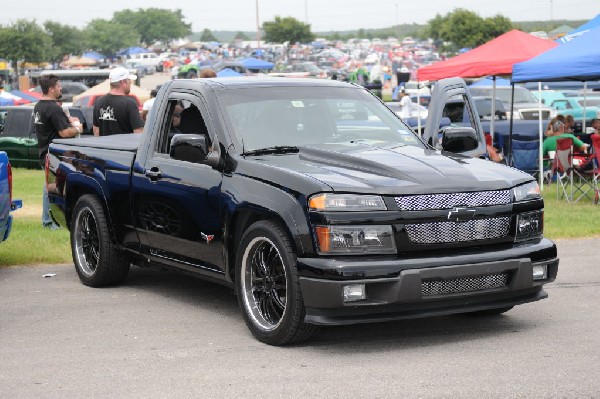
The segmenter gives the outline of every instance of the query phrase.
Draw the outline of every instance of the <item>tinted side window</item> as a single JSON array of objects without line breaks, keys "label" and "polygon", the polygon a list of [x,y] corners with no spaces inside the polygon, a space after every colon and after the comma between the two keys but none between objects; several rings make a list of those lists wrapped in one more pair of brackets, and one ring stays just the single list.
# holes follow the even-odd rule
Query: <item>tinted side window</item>
[{"label": "tinted side window", "polygon": [[31,123],[32,112],[28,109],[15,109],[9,111],[6,118],[5,130],[4,134],[8,136],[21,137],[29,137]]}]

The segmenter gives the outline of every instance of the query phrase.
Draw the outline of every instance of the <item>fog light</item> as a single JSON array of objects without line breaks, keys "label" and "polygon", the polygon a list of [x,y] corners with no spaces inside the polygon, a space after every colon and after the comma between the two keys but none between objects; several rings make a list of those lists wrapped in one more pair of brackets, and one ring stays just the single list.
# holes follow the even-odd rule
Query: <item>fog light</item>
[{"label": "fog light", "polygon": [[351,302],[358,301],[366,299],[365,284],[353,284],[351,285],[347,285],[343,286],[343,294],[344,302]]},{"label": "fog light", "polygon": [[533,280],[542,280],[547,279],[547,265],[534,265],[533,268]]}]

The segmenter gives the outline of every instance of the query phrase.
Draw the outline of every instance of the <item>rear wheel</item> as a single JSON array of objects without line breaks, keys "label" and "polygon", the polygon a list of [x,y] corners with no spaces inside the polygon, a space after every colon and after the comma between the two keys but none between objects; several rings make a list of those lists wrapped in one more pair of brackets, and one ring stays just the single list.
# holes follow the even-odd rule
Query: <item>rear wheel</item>
[{"label": "rear wheel", "polygon": [[296,258],[286,232],[276,223],[269,221],[260,221],[253,224],[243,235],[236,259],[236,286],[239,302],[246,323],[251,332],[258,340],[271,345],[283,345],[307,340],[316,330],[316,326],[304,323],[305,309],[296,269]]},{"label": "rear wheel", "polygon": [[129,270],[129,262],[127,257],[114,247],[111,241],[107,218],[103,207],[98,198],[90,194],[81,197],[76,203],[71,224],[71,244],[72,254],[76,270],[82,283],[89,286],[96,287],[121,283],[125,280]]}]

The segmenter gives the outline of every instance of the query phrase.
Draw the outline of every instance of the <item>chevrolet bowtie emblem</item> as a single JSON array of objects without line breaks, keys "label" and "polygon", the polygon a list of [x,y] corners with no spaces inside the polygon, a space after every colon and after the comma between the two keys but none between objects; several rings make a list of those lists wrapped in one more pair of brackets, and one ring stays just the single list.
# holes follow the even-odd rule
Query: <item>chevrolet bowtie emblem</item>
[{"label": "chevrolet bowtie emblem", "polygon": [[448,220],[451,220],[457,222],[461,222],[471,220],[473,219],[477,211],[473,209],[463,208],[456,207],[448,212]]},{"label": "chevrolet bowtie emblem", "polygon": [[214,239],[214,235],[208,235],[204,233],[201,232],[201,238],[204,239],[207,243],[208,244]]}]

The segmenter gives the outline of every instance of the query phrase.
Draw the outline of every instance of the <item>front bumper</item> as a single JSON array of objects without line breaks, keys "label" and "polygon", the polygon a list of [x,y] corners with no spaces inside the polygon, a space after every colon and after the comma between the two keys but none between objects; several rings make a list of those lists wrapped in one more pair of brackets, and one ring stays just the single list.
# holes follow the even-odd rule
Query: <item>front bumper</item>
[{"label": "front bumper", "polygon": [[[506,307],[539,300],[548,297],[542,286],[554,280],[557,274],[559,260],[556,256],[556,247],[551,241],[542,239],[539,243],[527,246],[531,256],[506,257],[507,253],[515,253],[515,249],[449,257],[408,259],[393,261],[372,261],[367,264],[363,261],[357,263],[365,268],[378,270],[382,275],[386,268],[389,274],[365,279],[365,273],[360,271],[356,261],[348,260],[340,261],[303,258],[298,259],[300,274],[300,284],[306,309],[305,321],[312,324],[333,325],[360,323],[451,314]],[[449,290],[439,294],[425,291],[423,283],[435,282],[451,287],[455,284],[469,285],[473,281],[486,281],[488,276],[507,276],[506,285],[489,288],[484,285],[455,291]],[[366,299],[355,302],[343,302],[343,287],[348,284],[365,284]],[[533,281],[533,265],[547,264],[547,279]],[[322,277],[316,277],[315,269],[321,265]],[[548,257],[542,259],[538,257],[540,249]],[[336,273],[326,270],[335,264]]]}]

